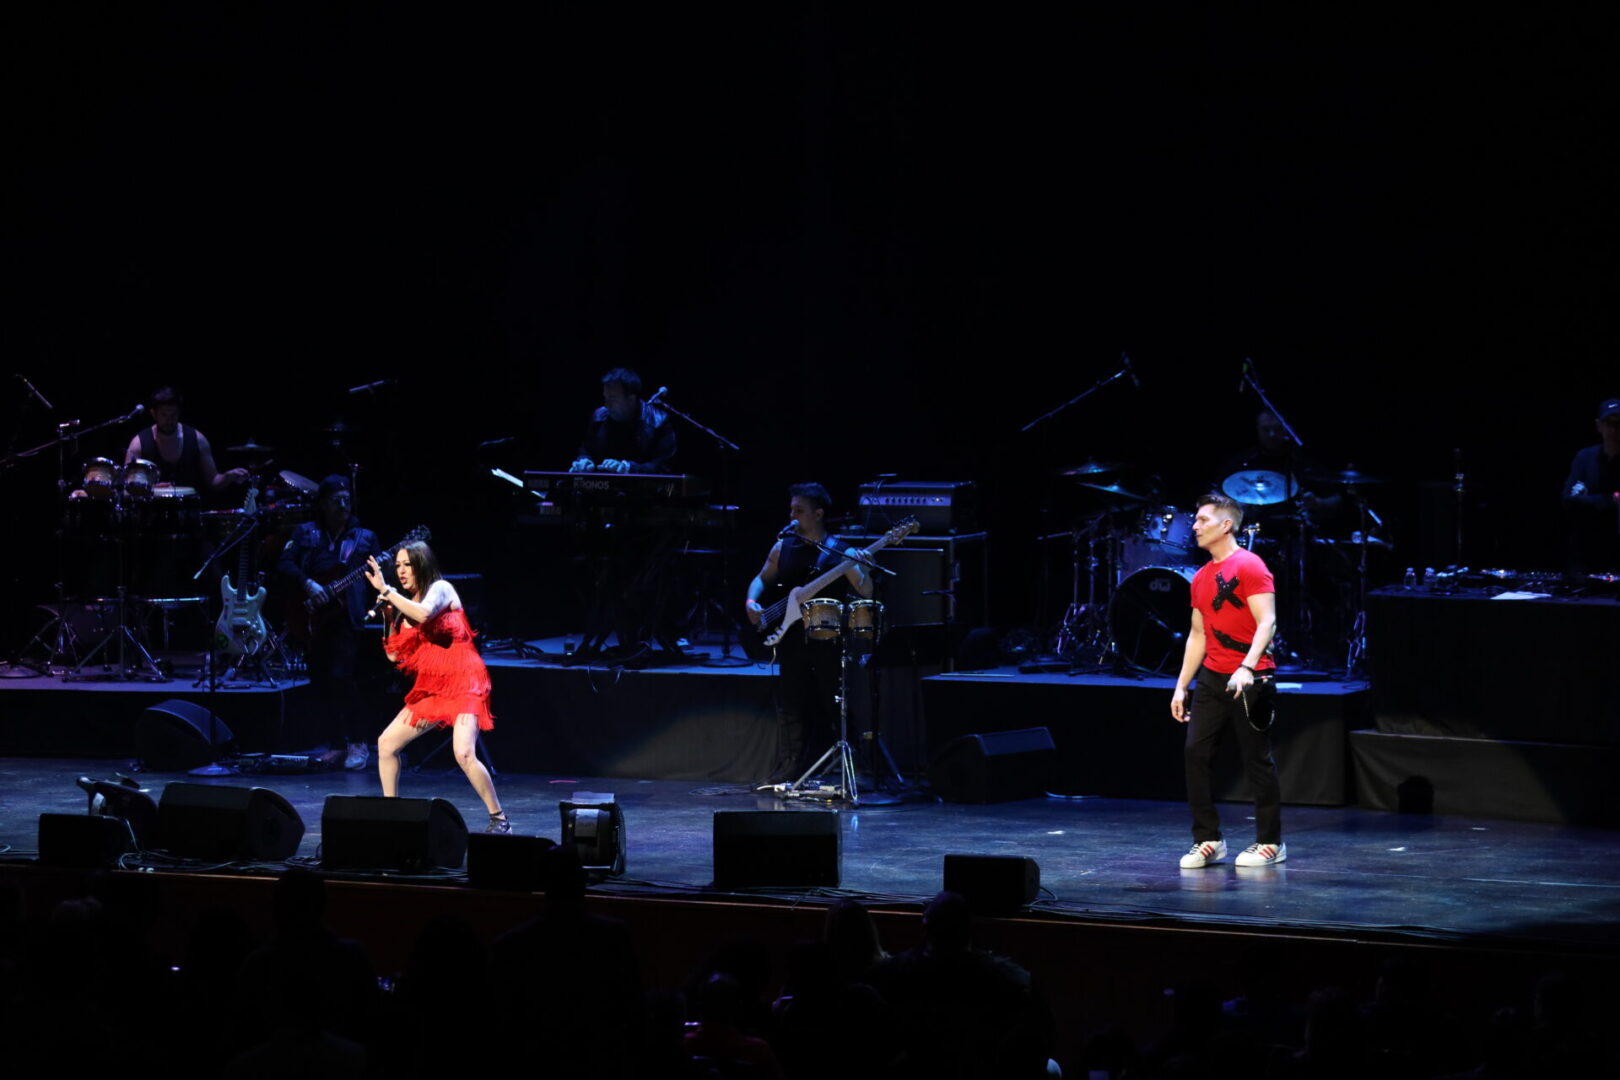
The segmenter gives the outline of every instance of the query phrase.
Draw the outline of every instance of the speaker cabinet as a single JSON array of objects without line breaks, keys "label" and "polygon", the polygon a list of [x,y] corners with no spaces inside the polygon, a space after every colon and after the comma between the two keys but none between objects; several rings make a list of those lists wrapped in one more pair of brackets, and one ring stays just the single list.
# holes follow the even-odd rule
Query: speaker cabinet
[{"label": "speaker cabinet", "polygon": [[1040,871],[1035,859],[1019,856],[995,856],[964,854],[946,854],[943,863],[943,889],[966,897],[975,915],[1003,915],[1014,914],[1036,899],[1040,886]]},{"label": "speaker cabinet", "polygon": [[466,857],[468,842],[467,826],[455,806],[444,799],[417,799],[328,795],[322,810],[321,862],[324,869],[373,869],[406,872],[419,872],[437,868],[459,868]]},{"label": "speaker cabinet", "polygon": [[[183,772],[211,762],[227,747],[234,744],[235,736],[223,719],[216,716],[211,722],[209,708],[181,699],[170,699],[146,708],[137,720],[135,730],[136,753],[149,770],[161,772]],[[213,729],[213,752],[210,745],[210,729]]]},{"label": "speaker cabinet", "polygon": [[840,814],[835,811],[783,811],[716,811],[713,818],[713,867],[715,887],[727,889],[758,887],[836,887],[840,881]]},{"label": "speaker cabinet", "polygon": [[476,833],[468,835],[467,856],[468,884],[475,888],[528,892],[544,892],[544,855],[557,844],[546,837]]},{"label": "speaker cabinet", "polygon": [[45,813],[40,815],[38,821],[38,841],[39,861],[41,865],[78,868],[111,868],[123,853],[132,848],[130,829],[124,819],[102,815]]},{"label": "speaker cabinet", "polygon": [[176,782],[166,786],[159,802],[159,836],[162,847],[178,857],[219,861],[282,861],[296,853],[306,828],[296,809],[278,793],[258,786],[250,788]]},{"label": "speaker cabinet", "polygon": [[940,748],[930,765],[928,775],[935,794],[946,801],[979,804],[1016,800],[1041,796],[1051,788],[1056,766],[1055,745],[1047,728],[1038,727],[1010,731],[963,735]]}]

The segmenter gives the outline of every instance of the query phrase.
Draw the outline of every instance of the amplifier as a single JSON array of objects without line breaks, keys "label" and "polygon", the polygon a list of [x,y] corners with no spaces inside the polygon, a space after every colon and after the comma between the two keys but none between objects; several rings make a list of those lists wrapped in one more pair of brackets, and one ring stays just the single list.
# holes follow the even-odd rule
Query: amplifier
[{"label": "amplifier", "polygon": [[978,520],[978,499],[975,485],[969,481],[892,481],[860,485],[858,498],[860,527],[867,532],[882,533],[907,516],[916,516],[924,533],[950,533],[975,531]]}]

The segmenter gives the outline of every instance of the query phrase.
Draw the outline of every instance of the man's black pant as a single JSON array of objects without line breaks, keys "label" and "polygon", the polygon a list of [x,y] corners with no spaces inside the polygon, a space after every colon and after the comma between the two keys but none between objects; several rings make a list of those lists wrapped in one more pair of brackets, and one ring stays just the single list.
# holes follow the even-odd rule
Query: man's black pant
[{"label": "man's black pant", "polygon": [[1193,817],[1194,843],[1223,839],[1212,793],[1211,764],[1222,733],[1229,728],[1236,733],[1247,779],[1254,793],[1257,843],[1276,844],[1281,843],[1280,790],[1267,733],[1253,729],[1249,716],[1269,715],[1272,702],[1264,698],[1276,692],[1271,678],[1257,681],[1245,694],[1248,704],[1225,689],[1229,676],[1201,667],[1194,681],[1184,755],[1188,799]]},{"label": "man's black pant", "polygon": [[[801,627],[794,626],[777,646],[779,677],[777,687],[778,741],[772,780],[779,782],[796,780],[812,762],[810,754],[821,752],[820,738],[825,736],[829,743],[836,738],[838,715],[836,697],[838,691],[840,654],[837,643],[806,641]],[[817,746],[806,748],[807,735],[817,738]]]}]

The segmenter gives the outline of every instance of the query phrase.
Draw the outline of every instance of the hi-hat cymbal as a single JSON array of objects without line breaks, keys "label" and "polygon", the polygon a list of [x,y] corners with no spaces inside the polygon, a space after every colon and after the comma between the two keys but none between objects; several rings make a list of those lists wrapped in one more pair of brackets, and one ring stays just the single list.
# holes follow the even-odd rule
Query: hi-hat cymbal
[{"label": "hi-hat cymbal", "polygon": [[251,436],[245,444],[227,447],[228,452],[239,453],[267,455],[276,452],[273,447],[258,444]]},{"label": "hi-hat cymbal", "polygon": [[1125,490],[1117,484],[1105,485],[1083,482],[1077,485],[1078,487],[1110,497],[1118,501],[1132,503],[1146,503],[1150,501],[1150,497]]},{"label": "hi-hat cymbal", "polygon": [[1124,470],[1127,466],[1122,463],[1108,462],[1100,462],[1093,460],[1089,460],[1083,463],[1058,470],[1060,475],[1075,478],[1081,478],[1113,474]]}]

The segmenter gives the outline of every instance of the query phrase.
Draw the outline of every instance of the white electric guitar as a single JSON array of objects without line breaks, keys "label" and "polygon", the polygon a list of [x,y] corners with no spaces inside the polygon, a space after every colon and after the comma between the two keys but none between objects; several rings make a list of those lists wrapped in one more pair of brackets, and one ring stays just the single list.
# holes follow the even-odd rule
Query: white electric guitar
[{"label": "white electric guitar", "polygon": [[[760,632],[765,635],[763,642],[766,647],[774,648],[791,628],[802,619],[802,605],[855,564],[854,559],[846,559],[807,583],[791,590],[787,596],[763,610],[759,625]],[[872,555],[885,547],[899,542],[919,528],[919,523],[915,517],[907,517],[863,550]]]},{"label": "white electric guitar", "polygon": [[[235,581],[242,583],[240,589],[234,585],[230,574],[223,575],[221,582],[223,609],[216,625],[216,640],[219,650],[229,655],[250,656],[257,654],[267,640],[267,628],[261,612],[266,598],[266,590],[259,584],[248,585],[247,578],[251,538],[246,538],[240,543]],[[250,517],[256,513],[257,490],[250,487],[244,503],[244,516]]]}]

